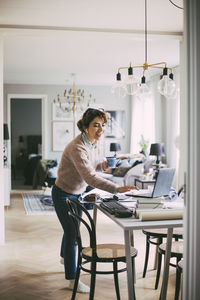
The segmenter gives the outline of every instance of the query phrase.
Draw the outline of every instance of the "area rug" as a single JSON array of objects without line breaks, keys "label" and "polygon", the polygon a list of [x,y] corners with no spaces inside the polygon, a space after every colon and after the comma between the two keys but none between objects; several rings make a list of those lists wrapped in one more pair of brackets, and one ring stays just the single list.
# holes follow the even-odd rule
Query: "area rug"
[{"label": "area rug", "polygon": [[42,193],[23,193],[22,195],[24,203],[25,210],[27,215],[53,215],[55,214],[55,210],[53,205],[52,202],[51,196],[45,195]]}]

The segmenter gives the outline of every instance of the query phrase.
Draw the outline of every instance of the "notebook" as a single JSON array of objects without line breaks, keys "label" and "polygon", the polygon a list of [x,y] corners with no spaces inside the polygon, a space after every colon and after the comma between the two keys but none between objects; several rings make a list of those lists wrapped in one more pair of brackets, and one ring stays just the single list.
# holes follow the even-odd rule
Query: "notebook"
[{"label": "notebook", "polygon": [[141,194],[143,193],[132,195],[134,197],[140,198],[138,197],[147,198],[154,198],[164,196],[168,196],[170,191],[171,187],[175,172],[175,169],[173,168],[161,168],[158,173],[154,187],[152,193],[147,193]]}]

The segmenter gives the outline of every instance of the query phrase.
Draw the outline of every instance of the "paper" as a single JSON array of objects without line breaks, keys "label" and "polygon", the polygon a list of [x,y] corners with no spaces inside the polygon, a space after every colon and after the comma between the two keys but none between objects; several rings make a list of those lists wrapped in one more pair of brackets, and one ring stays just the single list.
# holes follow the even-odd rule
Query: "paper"
[{"label": "paper", "polygon": [[136,208],[136,218],[138,218],[142,221],[159,220],[163,220],[178,219],[182,219],[183,217],[183,209],[158,209],[154,210],[150,209],[138,210]]},{"label": "paper", "polygon": [[84,193],[83,197],[84,195],[84,197],[90,194],[96,194],[100,196],[102,198],[108,198],[113,197],[113,194],[110,193],[100,189],[96,188],[95,188],[90,191],[86,193]]}]

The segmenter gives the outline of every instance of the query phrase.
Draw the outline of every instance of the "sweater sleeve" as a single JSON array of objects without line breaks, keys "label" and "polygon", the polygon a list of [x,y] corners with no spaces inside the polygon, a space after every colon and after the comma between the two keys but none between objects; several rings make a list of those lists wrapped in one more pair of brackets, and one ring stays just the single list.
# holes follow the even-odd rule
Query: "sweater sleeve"
[{"label": "sweater sleeve", "polygon": [[[101,189],[107,191],[111,193],[116,193],[117,185],[116,185],[110,181],[103,178],[97,173],[90,160],[89,151],[90,150],[87,151],[84,147],[80,146],[78,146],[75,151],[74,150],[72,154],[71,152],[71,158],[73,162],[76,169],[84,181],[89,185],[93,187]],[[99,167],[99,165],[96,166]]]}]

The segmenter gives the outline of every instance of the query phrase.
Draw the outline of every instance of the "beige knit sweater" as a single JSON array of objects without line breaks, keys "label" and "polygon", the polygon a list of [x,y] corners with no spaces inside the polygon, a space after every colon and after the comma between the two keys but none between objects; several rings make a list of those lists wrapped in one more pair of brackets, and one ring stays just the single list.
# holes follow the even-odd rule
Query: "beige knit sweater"
[{"label": "beige knit sweater", "polygon": [[80,134],[66,146],[62,155],[58,170],[58,175],[56,181],[56,185],[64,191],[73,194],[80,194],[84,192],[87,186],[87,185],[107,191],[111,193],[115,193],[117,186],[112,182],[101,177],[98,171],[102,171],[102,162],[99,161],[100,157],[100,150],[97,143],[97,148],[91,148],[87,145],[85,145]]}]

